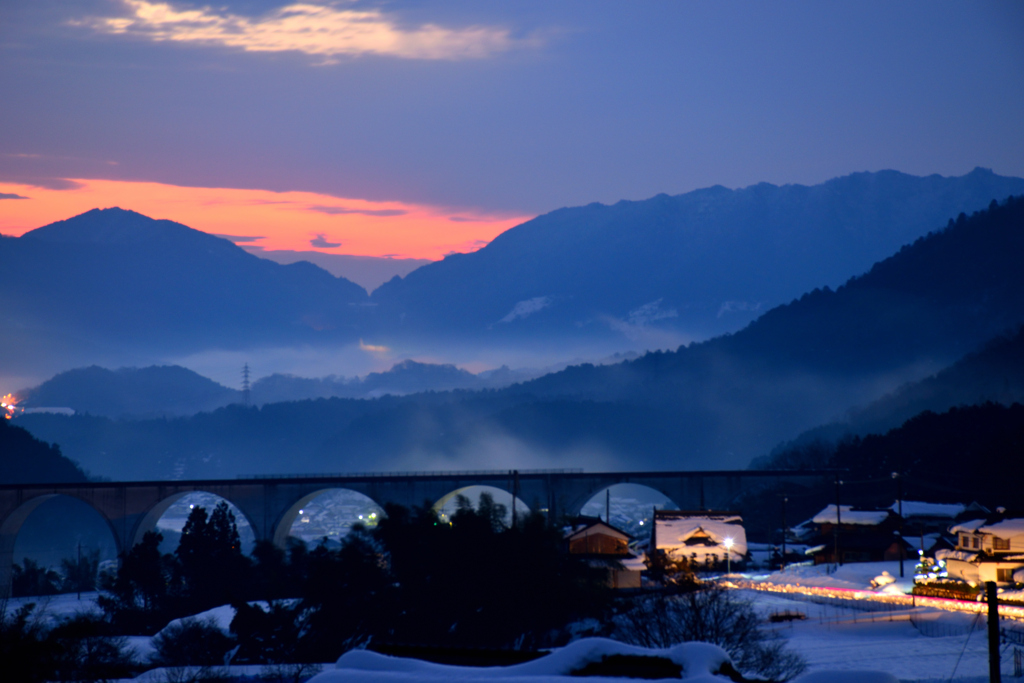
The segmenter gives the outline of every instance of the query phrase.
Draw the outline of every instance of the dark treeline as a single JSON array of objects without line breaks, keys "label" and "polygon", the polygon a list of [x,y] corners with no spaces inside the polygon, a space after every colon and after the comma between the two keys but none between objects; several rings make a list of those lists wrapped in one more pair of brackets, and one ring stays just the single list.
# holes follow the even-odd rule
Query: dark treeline
[{"label": "dark treeline", "polygon": [[[998,506],[1019,507],[1021,481],[1024,475],[1024,405],[1017,403],[1008,406],[989,402],[981,405],[958,407],[942,413],[924,412],[884,434],[844,437],[836,441],[821,439],[789,444],[751,465],[756,468],[790,470],[835,468],[841,481],[841,504],[869,506],[889,505],[896,499],[897,486],[892,474],[899,474],[904,499],[934,502],[965,503],[978,502],[992,509]],[[811,491],[793,486],[761,493],[746,500],[742,507],[747,510],[758,508],[774,517],[778,514],[780,496],[784,493],[790,498],[790,525],[801,521],[835,500],[834,482],[830,479]]]},{"label": "dark treeline", "polygon": [[[46,629],[28,605],[7,615],[0,608],[0,660],[18,681],[71,681],[122,678],[150,667],[169,667],[169,677],[187,669],[198,678],[222,676],[225,663],[262,665],[264,681],[297,680],[348,650],[361,647],[425,651],[444,656],[469,652],[507,662],[539,656],[538,649],[562,645],[582,635],[602,635],[638,645],[665,647],[690,639],[714,643],[728,651],[736,668],[775,680],[785,680],[802,671],[804,664],[765,629],[751,604],[712,584],[703,584],[690,574],[657,595],[617,596],[606,586],[606,572],[567,552],[561,533],[536,513],[510,529],[504,526],[505,509],[484,494],[477,509],[463,498],[450,522],[442,521],[430,507],[409,509],[393,506],[375,529],[355,528],[337,549],[294,543],[285,551],[269,543],[259,543],[251,557],[242,555],[234,518],[224,503],[209,513],[201,507],[193,508],[174,554],[159,553],[160,535],[151,532],[123,558],[118,572],[100,576],[102,615],[76,615]],[[147,662],[137,661],[124,636],[156,633]],[[212,620],[193,615],[227,603],[236,610],[228,633]]]},{"label": "dark treeline", "polygon": [[[330,661],[346,649],[370,640],[447,646],[502,647],[552,645],[553,633],[574,619],[600,614],[610,601],[603,574],[564,552],[561,534],[536,514],[510,530],[501,523],[505,509],[484,496],[478,510],[464,500],[448,524],[429,507],[410,509],[388,506],[387,515],[373,530],[357,527],[336,550],[293,543],[286,552],[268,542],[258,543],[251,558],[242,555],[233,517],[224,503],[208,514],[199,506],[191,512],[175,554],[160,555],[158,534],[150,533],[124,557],[119,572],[103,581],[100,603],[116,629],[125,633],[153,633],[174,619],[227,603],[238,609],[232,628],[241,646],[235,662],[266,662],[286,653],[289,661]],[[255,600],[272,600],[268,608],[246,604]]]},{"label": "dark treeline", "polygon": [[75,482],[86,481],[86,475],[76,463],[62,455],[58,446],[48,444],[36,438],[25,429],[11,424],[9,420],[0,417],[0,484],[15,484],[51,482]]}]

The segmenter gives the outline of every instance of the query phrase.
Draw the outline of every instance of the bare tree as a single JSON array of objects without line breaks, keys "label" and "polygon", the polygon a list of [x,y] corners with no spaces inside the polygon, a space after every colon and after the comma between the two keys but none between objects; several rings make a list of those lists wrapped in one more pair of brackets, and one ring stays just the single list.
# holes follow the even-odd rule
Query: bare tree
[{"label": "bare tree", "polygon": [[784,643],[763,630],[761,622],[749,601],[737,597],[725,588],[711,584],[705,584],[695,590],[676,594],[662,593],[635,598],[628,609],[619,615],[614,637],[625,642],[650,648],[667,648],[682,642],[697,641],[711,643],[723,647],[739,670],[777,681],[787,680],[799,674],[807,667],[798,654],[786,650]]}]

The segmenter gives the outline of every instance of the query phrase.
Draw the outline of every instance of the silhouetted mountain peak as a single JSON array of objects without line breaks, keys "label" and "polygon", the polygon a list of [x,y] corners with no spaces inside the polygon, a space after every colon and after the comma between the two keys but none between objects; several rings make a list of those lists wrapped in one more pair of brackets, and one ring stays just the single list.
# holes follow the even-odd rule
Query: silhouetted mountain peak
[{"label": "silhouetted mountain peak", "polygon": [[114,207],[105,209],[93,209],[77,216],[50,224],[25,233],[21,239],[38,240],[54,243],[113,245],[139,244],[147,241],[188,238],[209,240],[216,239],[230,245],[229,242],[170,220],[154,219],[134,211]]}]

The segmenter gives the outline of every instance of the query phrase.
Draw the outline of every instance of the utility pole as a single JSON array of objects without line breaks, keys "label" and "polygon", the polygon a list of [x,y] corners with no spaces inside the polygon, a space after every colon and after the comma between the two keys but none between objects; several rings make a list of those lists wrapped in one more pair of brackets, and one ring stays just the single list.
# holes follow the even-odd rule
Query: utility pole
[{"label": "utility pole", "polygon": [[783,496],[782,501],[782,551],[780,563],[780,570],[785,570],[786,546],[788,528],[786,518],[786,505],[789,497]]},{"label": "utility pole", "polygon": [[990,683],[1001,683],[1000,660],[1000,654],[999,649],[1000,641],[998,608],[997,587],[995,582],[989,581],[985,583],[988,606],[988,630],[989,670]]},{"label": "utility pole", "polygon": [[899,472],[892,472],[892,478],[896,481],[897,487],[897,500],[899,520],[898,535],[898,541],[900,564],[900,578],[904,577],[904,559],[905,554],[903,538],[904,524],[903,526],[902,503],[902,479]]},{"label": "utility pole", "polygon": [[513,480],[512,484],[512,527],[513,529],[517,528],[517,515],[516,500],[519,494],[519,475],[518,470],[513,470],[512,473]]},{"label": "utility pole", "polygon": [[243,402],[245,406],[250,406],[250,371],[247,362],[246,362],[243,368],[242,374],[243,378],[242,386],[243,394]]},{"label": "utility pole", "polygon": [[842,561],[840,550],[840,544],[839,539],[841,522],[840,489],[842,482],[836,474],[835,479],[836,507],[837,521],[834,530],[834,550],[837,566],[842,566]]}]

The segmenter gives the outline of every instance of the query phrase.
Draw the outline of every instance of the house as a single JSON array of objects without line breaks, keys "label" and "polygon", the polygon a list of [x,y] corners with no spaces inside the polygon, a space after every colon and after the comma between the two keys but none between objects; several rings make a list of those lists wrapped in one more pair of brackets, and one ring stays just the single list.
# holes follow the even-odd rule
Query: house
[{"label": "house", "polygon": [[812,557],[815,564],[832,564],[839,560],[843,563],[901,560],[901,545],[904,559],[917,558],[917,553],[899,535],[901,523],[900,517],[890,509],[858,508],[850,506],[840,506],[837,513],[836,506],[830,504],[811,519],[800,526],[808,530],[807,542],[812,546],[805,552]]},{"label": "house", "polygon": [[745,530],[740,516],[733,512],[659,510],[655,509],[653,515],[652,535],[649,544],[650,551],[662,553],[671,560],[687,560],[693,569],[699,566],[716,567],[725,564],[742,564],[747,557],[748,549]]},{"label": "house", "polygon": [[629,544],[634,539],[631,535],[595,517],[579,517],[563,531],[569,553],[585,558],[591,566],[605,568],[608,574],[608,585],[613,588],[639,588],[641,584],[641,572],[646,568],[642,560],[634,555],[630,549]]},{"label": "house", "polygon": [[970,505],[935,503],[904,500],[895,502],[887,509],[898,514],[902,511],[903,521],[902,533],[908,544],[924,554],[932,556],[940,549],[952,549],[957,541],[947,531],[956,521],[972,516],[983,516],[989,514],[988,510],[975,503]]},{"label": "house", "polygon": [[993,581],[1003,584],[1014,583],[1013,575],[1016,570],[1024,567],[1024,518],[1008,516],[1001,507],[996,513],[986,518],[959,522],[948,530],[956,536],[956,547],[952,550],[936,552],[936,559],[945,561],[949,578],[956,578],[975,584]]}]

